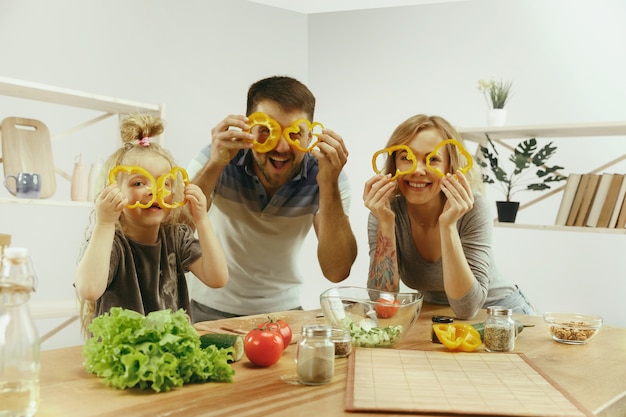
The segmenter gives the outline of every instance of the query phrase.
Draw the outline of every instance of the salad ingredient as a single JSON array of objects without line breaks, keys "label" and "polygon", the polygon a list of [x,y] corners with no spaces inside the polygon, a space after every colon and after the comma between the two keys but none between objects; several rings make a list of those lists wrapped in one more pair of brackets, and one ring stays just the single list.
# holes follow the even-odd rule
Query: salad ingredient
[{"label": "salad ingredient", "polygon": [[267,321],[258,325],[258,328],[261,329],[267,328],[271,323],[275,323],[279,325],[278,331],[283,339],[284,346],[285,350],[291,342],[293,334],[292,330],[288,323],[280,319],[276,320],[269,316]]},{"label": "salad ingredient", "polygon": [[208,333],[200,336],[201,347],[204,349],[212,345],[220,349],[230,349],[230,353],[232,358],[231,361],[238,361],[244,356],[244,348],[243,337],[239,335],[227,334],[220,334]]},{"label": "salad ingredient", "polygon": [[117,389],[136,387],[143,389],[150,388],[156,392],[167,391],[174,387],[179,387],[186,383],[208,382],[209,381],[232,382],[234,371],[227,361],[229,357],[229,351],[212,346],[202,349],[199,337],[195,329],[190,323],[184,309],[173,312],[169,309],[152,312],[145,316],[135,311],[114,307],[110,312],[95,318],[89,326],[92,336],[87,340],[83,348],[85,370],[102,378],[106,384]]},{"label": "salad ingredient", "polygon": [[455,323],[444,324],[444,323],[433,324],[433,327],[435,333],[440,342],[450,350],[455,351],[471,352],[481,345],[482,343],[479,332],[472,326],[467,324]]},{"label": "salad ingredient", "polygon": [[262,329],[256,328],[247,333],[244,339],[244,350],[247,357],[253,365],[260,367],[268,367],[278,362],[282,355],[284,348],[284,344],[282,336],[278,330],[280,325],[272,323]]},{"label": "salad ingredient", "polygon": [[[353,346],[366,347],[390,347],[396,344],[399,340],[402,334],[403,328],[401,325],[388,326],[384,327],[362,327],[352,322],[351,322],[348,327],[350,331]],[[361,321],[361,323],[367,320],[366,319]]]},{"label": "salad ingredient", "polygon": [[391,300],[384,298],[379,298],[375,306],[375,310],[379,318],[392,318],[398,311],[400,307],[400,303],[397,299]]}]

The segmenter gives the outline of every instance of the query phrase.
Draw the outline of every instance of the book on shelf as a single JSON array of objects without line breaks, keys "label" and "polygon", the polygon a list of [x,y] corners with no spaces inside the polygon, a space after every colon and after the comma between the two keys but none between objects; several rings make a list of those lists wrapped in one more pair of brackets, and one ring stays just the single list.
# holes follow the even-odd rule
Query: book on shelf
[{"label": "book on shelf", "polygon": [[590,205],[588,213],[584,225],[588,227],[597,227],[599,218],[605,203],[614,175],[610,173],[600,174],[596,191]]},{"label": "book on shelf", "polygon": [[626,199],[626,174],[625,174],[617,197],[608,227],[612,228],[616,228],[621,209],[623,204]]},{"label": "book on shelf", "polygon": [[619,194],[622,187],[624,176],[623,174],[614,174],[611,180],[604,203],[597,222],[596,227],[601,227],[608,228],[612,217],[612,215],[615,209]]},{"label": "book on shelf", "polygon": [[569,213],[571,211],[574,200],[582,175],[582,174],[573,173],[568,175],[563,193],[563,196],[559,208],[555,222],[555,225],[560,226],[566,225]]},{"label": "book on shelf", "polygon": [[590,209],[596,193],[597,188],[600,178],[600,174],[583,174],[585,175],[589,175],[589,179],[584,191],[582,199],[574,224],[574,226],[584,226],[588,217]]},{"label": "book on shelf", "polygon": [[620,212],[616,223],[615,228],[626,228],[626,198],[624,198],[621,205],[620,210]]},{"label": "book on shelf", "polygon": [[566,226],[573,226],[575,223],[577,215],[579,211],[586,188],[592,174],[582,174],[568,215],[566,222]]}]

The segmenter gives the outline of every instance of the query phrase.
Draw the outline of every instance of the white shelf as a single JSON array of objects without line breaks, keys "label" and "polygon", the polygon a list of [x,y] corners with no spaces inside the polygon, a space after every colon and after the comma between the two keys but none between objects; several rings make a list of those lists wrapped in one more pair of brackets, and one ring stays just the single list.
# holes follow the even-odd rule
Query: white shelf
[{"label": "white shelf", "polygon": [[147,112],[160,114],[162,110],[161,106],[157,104],[148,104],[88,93],[24,81],[4,77],[0,77],[0,95],[4,95],[8,96],[76,107],[116,114],[123,114],[137,112]]},{"label": "white shelf", "polygon": [[457,130],[465,140],[477,142],[482,142],[488,134],[491,139],[505,139],[551,137],[584,137],[607,136],[626,136],[626,122],[604,122],[602,123],[592,123],[549,125],[521,126],[488,127],[468,128],[458,128]]},{"label": "white shelf", "polygon": [[37,199],[6,198],[0,198],[0,204],[30,205],[53,206],[88,207],[92,207],[94,203],[88,202],[66,201],[59,200]]},{"label": "white shelf", "polygon": [[494,221],[494,226],[502,228],[535,230],[556,231],[576,232],[591,233],[616,234],[626,234],[626,228],[597,228],[593,227],[571,226],[540,225],[536,225],[512,223],[509,223]]},{"label": "white shelf", "polygon": [[[458,126],[457,131],[465,140],[483,144],[488,135],[495,143],[510,149],[509,144],[501,141],[505,139],[546,138],[606,137],[611,136],[626,136],[626,121],[609,122],[565,124],[489,127],[463,128]],[[498,227],[524,229],[585,232],[611,234],[626,234],[626,229],[564,226],[546,225],[536,225],[513,223],[501,223],[495,220],[494,225]],[[597,172],[625,159],[626,155],[609,155],[616,158],[591,172]],[[562,192],[564,185],[525,204],[525,208],[557,192]]]}]

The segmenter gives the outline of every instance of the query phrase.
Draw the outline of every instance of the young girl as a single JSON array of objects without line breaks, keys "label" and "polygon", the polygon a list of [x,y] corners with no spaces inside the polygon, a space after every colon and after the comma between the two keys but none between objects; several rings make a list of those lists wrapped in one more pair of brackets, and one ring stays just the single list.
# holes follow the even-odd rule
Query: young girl
[{"label": "young girl", "polygon": [[[465,175],[461,170],[461,153],[454,144],[440,144],[448,139],[455,139],[462,145],[462,138],[447,121],[437,116],[416,115],[408,119],[396,128],[386,146],[405,145],[409,147],[394,151],[388,161],[385,174],[376,175],[366,182],[363,195],[365,206],[371,211],[368,226],[370,253],[370,267],[368,287],[389,291],[398,291],[401,281],[409,287],[421,291],[428,302],[450,305],[458,318],[471,318],[483,307],[499,305],[511,308],[517,313],[534,314],[533,308],[517,286],[507,281],[496,268],[491,247],[493,221],[487,201],[479,191],[482,187],[480,173],[471,171]],[[405,174],[396,177],[397,171]]]},{"label": "young girl", "polygon": [[[170,153],[151,139],[164,131],[163,120],[149,115],[135,115],[122,121],[121,128],[123,146],[107,159],[100,173],[106,174],[115,168],[115,179],[100,192],[95,201],[95,222],[75,274],[75,285],[81,304],[81,321],[85,333],[93,317],[108,312],[111,307],[118,306],[145,314],[155,310],[189,308],[189,297],[185,273],[189,270],[206,285],[215,288],[224,286],[229,278],[225,258],[207,214],[207,199],[198,186],[184,183]],[[195,239],[191,224],[198,231]],[[179,198],[175,187],[178,178]]]}]

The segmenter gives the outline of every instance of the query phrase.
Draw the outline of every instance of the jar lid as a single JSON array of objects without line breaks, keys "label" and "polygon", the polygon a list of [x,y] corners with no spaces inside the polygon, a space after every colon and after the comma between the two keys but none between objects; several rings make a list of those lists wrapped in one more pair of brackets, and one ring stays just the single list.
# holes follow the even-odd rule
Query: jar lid
[{"label": "jar lid", "polygon": [[487,307],[487,312],[489,315],[504,316],[512,315],[513,310],[509,308],[502,306],[489,306],[491,307]]},{"label": "jar lid", "polygon": [[432,322],[435,323],[453,323],[454,321],[455,320],[451,317],[445,316],[433,316],[432,318]]},{"label": "jar lid", "polygon": [[302,330],[302,335],[305,337],[330,337],[332,333],[332,329],[330,326],[324,325],[312,324],[314,325],[303,325]]}]

